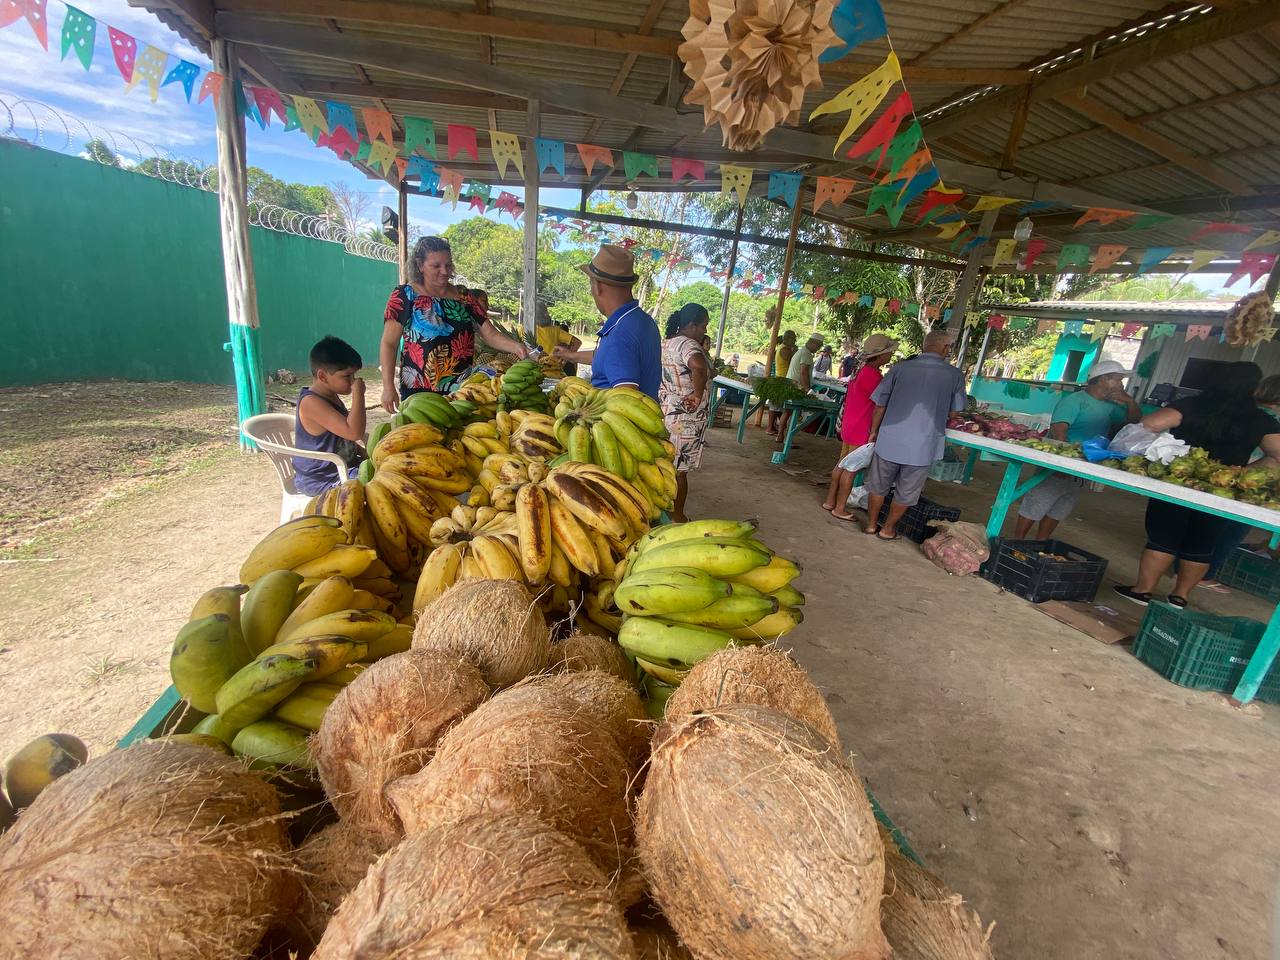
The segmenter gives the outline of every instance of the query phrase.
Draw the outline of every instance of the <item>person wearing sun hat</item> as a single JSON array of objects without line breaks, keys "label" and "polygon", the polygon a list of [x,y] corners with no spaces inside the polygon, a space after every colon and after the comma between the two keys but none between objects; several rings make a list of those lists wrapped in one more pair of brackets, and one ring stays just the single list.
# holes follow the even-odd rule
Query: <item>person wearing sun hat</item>
[{"label": "person wearing sun hat", "polygon": [[619,245],[604,244],[590,262],[578,267],[589,277],[592,298],[605,320],[598,333],[598,341],[594,350],[573,351],[563,346],[555,347],[555,356],[561,360],[589,364],[591,368],[591,382],[598,388],[633,386],[657,400],[661,378],[661,340],[656,323],[640,306],[632,291],[637,280],[632,253]]},{"label": "person wearing sun hat", "polygon": [[867,338],[856,358],[857,372],[849,379],[840,428],[842,446],[839,460],[832,472],[831,480],[823,507],[838,519],[852,521],[856,519],[846,508],[855,475],[854,471],[843,469],[839,464],[848,453],[867,443],[875,407],[871,395],[883,379],[881,368],[891,360],[900,342],[883,334],[873,334]]}]

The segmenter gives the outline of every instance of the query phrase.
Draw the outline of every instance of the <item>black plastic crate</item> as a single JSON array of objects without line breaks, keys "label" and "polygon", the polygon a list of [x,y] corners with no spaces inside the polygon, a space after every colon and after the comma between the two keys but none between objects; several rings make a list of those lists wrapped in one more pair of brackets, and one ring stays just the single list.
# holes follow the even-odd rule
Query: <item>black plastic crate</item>
[{"label": "black plastic crate", "polygon": [[[1149,606],[1133,648],[1136,657],[1173,683],[1189,688],[1229,694],[1235,690],[1251,657],[1266,629],[1266,624],[1248,618],[1224,616],[1180,609],[1164,603],[1153,602]],[[1274,703],[1280,699],[1280,658],[1264,677],[1256,695],[1258,700]]]},{"label": "black plastic crate", "polygon": [[1102,582],[1108,563],[1106,559],[1061,541],[1053,540],[1016,540],[1004,538],[992,538],[990,557],[980,570],[982,576],[1002,588],[1034,603],[1050,600],[1092,602]]},{"label": "black plastic crate", "polygon": [[1226,585],[1254,595],[1273,603],[1280,602],[1280,562],[1241,547],[1233,551],[1221,568],[1218,577],[1219,581]]},{"label": "black plastic crate", "polygon": [[[960,516],[960,509],[944,506],[922,496],[915,505],[909,507],[897,525],[897,532],[902,536],[918,544],[938,532],[931,524],[941,521],[957,521]],[[882,526],[887,520],[888,509],[892,501],[892,492],[887,496],[877,522]]]}]

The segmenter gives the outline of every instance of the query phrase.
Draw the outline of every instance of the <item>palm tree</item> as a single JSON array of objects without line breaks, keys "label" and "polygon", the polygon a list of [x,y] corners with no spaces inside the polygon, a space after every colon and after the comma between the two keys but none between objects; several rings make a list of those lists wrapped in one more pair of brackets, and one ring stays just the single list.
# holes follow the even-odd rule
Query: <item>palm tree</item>
[{"label": "palm tree", "polygon": [[1085,295],[1080,299],[1094,301],[1123,301],[1146,302],[1183,301],[1188,300],[1197,301],[1210,299],[1209,294],[1181,276],[1173,274],[1160,274],[1119,279]]}]

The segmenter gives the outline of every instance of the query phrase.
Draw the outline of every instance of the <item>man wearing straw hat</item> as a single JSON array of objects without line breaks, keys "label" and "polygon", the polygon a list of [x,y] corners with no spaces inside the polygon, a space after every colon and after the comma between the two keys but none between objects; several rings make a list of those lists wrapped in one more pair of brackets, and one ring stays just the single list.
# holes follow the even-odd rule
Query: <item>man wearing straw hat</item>
[{"label": "man wearing straw hat", "polygon": [[598,341],[593,351],[574,351],[563,346],[555,347],[555,356],[561,360],[590,364],[592,384],[598,388],[632,386],[657,399],[661,378],[661,342],[656,322],[640,306],[632,291],[638,279],[634,271],[634,258],[629,251],[618,245],[604,244],[590,263],[580,265],[580,269],[589,277],[592,298],[605,320],[598,333]]}]

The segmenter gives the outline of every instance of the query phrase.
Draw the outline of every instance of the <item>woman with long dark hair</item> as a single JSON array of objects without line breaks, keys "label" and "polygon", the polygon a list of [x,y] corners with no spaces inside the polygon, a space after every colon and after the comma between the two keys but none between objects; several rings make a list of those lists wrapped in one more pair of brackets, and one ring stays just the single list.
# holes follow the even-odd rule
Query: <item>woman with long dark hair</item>
[{"label": "woman with long dark hair", "polygon": [[[528,351],[523,344],[501,333],[489,320],[487,292],[453,285],[454,267],[449,242],[435,235],[418,239],[409,261],[409,282],[395,286],[385,308],[380,354],[383,383],[382,407],[394,414],[400,401],[418,392],[447,392],[473,363],[476,333],[493,348],[525,358]],[[399,360],[400,374],[396,381],[397,349],[403,340]]]},{"label": "woman with long dark hair", "polygon": [[683,512],[688,491],[688,471],[699,466],[708,419],[711,373],[709,361],[702,344],[709,322],[709,312],[699,304],[689,303],[678,309],[667,321],[661,356],[662,365],[659,400],[675,451],[675,463],[677,486],[671,518],[678,523],[688,519]]},{"label": "woman with long dark hair", "polygon": [[[1142,425],[1154,433],[1169,432],[1193,447],[1205,450],[1211,458],[1231,467],[1249,464],[1254,451],[1260,448],[1264,456],[1254,463],[1270,467],[1280,466],[1280,422],[1259,407],[1255,399],[1263,374],[1255,363],[1239,362],[1229,365],[1219,383],[1195,397],[1176,402],[1143,418]],[[1146,606],[1162,576],[1178,561],[1175,586],[1167,601],[1176,606],[1185,608],[1190,592],[1207,573],[1216,545],[1230,520],[1189,508],[1151,498],[1146,511],[1147,544],[1140,560],[1138,581],[1133,585],[1114,587],[1118,594]]]}]

